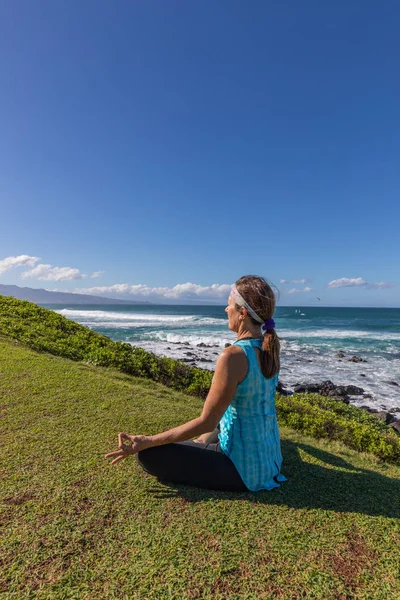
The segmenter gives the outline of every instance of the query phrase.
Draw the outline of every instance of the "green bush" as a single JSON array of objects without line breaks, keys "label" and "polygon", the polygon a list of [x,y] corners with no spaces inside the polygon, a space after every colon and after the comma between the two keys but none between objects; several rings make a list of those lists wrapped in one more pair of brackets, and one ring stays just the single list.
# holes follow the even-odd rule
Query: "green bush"
[{"label": "green bush", "polygon": [[400,437],[383,423],[370,414],[355,407],[349,406],[337,401],[314,394],[297,394],[287,397],[276,395],[276,407],[280,424],[288,426],[314,438],[326,438],[334,440],[339,440],[349,447],[362,452],[369,452],[383,460],[400,463]]}]

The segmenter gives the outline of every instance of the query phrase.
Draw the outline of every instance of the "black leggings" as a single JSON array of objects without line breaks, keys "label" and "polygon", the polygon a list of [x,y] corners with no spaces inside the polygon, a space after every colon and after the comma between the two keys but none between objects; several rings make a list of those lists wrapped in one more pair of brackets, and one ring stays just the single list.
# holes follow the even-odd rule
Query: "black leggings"
[{"label": "black leggings", "polygon": [[142,451],[136,455],[139,463],[145,471],[164,482],[183,484],[213,490],[244,492],[248,491],[233,463],[222,451],[219,443],[204,444],[191,441],[187,441],[152,447]]}]

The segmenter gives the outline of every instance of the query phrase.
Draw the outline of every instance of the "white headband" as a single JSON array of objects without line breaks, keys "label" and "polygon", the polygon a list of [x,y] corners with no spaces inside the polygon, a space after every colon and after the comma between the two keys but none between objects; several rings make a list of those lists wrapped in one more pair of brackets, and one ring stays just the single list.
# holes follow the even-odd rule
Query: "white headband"
[{"label": "white headband", "polygon": [[237,289],[234,285],[231,291],[230,295],[235,301],[237,305],[247,308],[248,311],[253,318],[261,324],[264,324],[264,320],[260,318],[257,314],[247,303],[240,294]]}]

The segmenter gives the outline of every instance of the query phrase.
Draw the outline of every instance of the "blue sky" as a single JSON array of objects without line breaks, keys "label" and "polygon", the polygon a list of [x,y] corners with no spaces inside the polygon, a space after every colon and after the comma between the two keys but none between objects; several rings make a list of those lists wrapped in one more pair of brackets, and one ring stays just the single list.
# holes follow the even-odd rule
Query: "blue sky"
[{"label": "blue sky", "polygon": [[400,3],[396,1],[268,1],[204,0],[200,2],[166,0],[126,1],[5,0],[0,7],[0,215],[0,283],[163,301],[225,301],[227,287],[244,273],[263,274],[281,289],[281,304],[314,305],[400,306],[399,194],[400,188],[400,38]]}]

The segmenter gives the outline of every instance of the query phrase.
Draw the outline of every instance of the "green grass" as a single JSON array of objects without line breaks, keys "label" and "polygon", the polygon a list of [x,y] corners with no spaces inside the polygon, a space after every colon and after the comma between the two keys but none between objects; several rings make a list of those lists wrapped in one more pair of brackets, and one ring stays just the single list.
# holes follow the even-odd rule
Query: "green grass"
[{"label": "green grass", "polygon": [[152,381],[34,351],[3,337],[0,341],[1,504],[0,597],[7,600],[136,599],[216,600],[231,599],[400,599],[400,467],[380,461],[369,454],[358,453],[335,441],[311,439],[282,426],[283,473],[290,479],[281,488],[269,492],[238,494],[206,491],[185,486],[163,485],[142,471],[133,457],[111,468],[103,458],[105,453],[115,448],[118,430],[145,434],[158,432],[199,415],[203,400],[167,388]]}]

